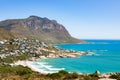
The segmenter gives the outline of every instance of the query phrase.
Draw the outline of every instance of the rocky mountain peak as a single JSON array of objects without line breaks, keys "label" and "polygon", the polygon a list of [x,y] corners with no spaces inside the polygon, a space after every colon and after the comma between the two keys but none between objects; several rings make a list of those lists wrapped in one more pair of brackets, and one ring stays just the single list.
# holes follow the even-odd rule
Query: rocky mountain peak
[{"label": "rocky mountain peak", "polygon": [[22,24],[24,27],[30,27],[28,28],[37,29],[35,30],[39,29],[43,29],[43,32],[45,30],[46,31],[50,30],[48,31],[53,30],[54,30],[66,32],[68,31],[64,28],[64,26],[56,22],[58,21],[54,20],[51,20],[45,17],[43,18],[36,16],[31,16],[27,18],[27,20],[26,18]]},{"label": "rocky mountain peak", "polygon": [[34,18],[38,19],[40,18],[40,17],[33,15],[32,15],[27,18],[32,19],[36,19]]},{"label": "rocky mountain peak", "polygon": [[81,42],[81,41],[72,37],[71,36],[67,30],[66,30],[64,26],[60,24],[55,20],[51,20],[45,17],[43,18],[36,16],[32,15],[32,16],[27,17],[29,18],[21,19],[14,19],[2,21],[0,23],[0,30],[1,28],[13,33],[18,34],[24,36],[28,38],[33,38],[38,39],[45,42],[54,43],[72,43]]},{"label": "rocky mountain peak", "polygon": [[47,17],[44,17],[44,18],[33,15],[30,16],[26,19],[31,20],[39,20],[50,21]]}]

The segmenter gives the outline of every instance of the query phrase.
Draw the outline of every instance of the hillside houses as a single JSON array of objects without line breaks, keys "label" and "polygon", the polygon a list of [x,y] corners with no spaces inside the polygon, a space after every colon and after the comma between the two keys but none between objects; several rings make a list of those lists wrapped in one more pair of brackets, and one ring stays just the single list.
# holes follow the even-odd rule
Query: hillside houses
[{"label": "hillside houses", "polygon": [[[45,46],[45,42],[44,44],[43,42],[41,43],[40,41],[36,40],[29,40],[26,38],[15,38],[17,39],[12,39],[7,41],[7,40],[0,41],[0,58],[6,58],[8,56],[18,56],[18,54],[23,53],[27,54],[28,53],[32,54],[36,54],[36,52],[37,48]],[[44,45],[42,45],[43,43]]]}]

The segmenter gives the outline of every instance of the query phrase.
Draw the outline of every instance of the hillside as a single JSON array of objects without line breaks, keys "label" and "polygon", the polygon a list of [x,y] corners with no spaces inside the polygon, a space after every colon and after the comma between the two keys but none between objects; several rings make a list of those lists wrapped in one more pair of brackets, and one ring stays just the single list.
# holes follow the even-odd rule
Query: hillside
[{"label": "hillside", "polygon": [[[56,22],[58,21],[47,19],[49,18],[43,18],[35,16],[30,16],[30,17],[23,19],[11,19],[3,21],[0,22],[0,30],[2,29],[3,32],[5,33],[3,37],[1,35],[0,38],[0,39],[4,39],[4,36],[13,37],[20,37],[18,36],[22,37],[20,36],[24,37],[23,36],[32,39],[30,38],[38,39],[38,40],[50,43],[77,43],[84,42],[80,40],[72,37],[69,33],[65,28],[64,26],[58,23]],[[1,34],[2,35],[1,31],[0,32],[0,36]]]},{"label": "hillside", "polygon": [[13,33],[1,28],[0,31],[0,40],[5,39],[9,39],[18,38],[22,38],[22,35]]}]

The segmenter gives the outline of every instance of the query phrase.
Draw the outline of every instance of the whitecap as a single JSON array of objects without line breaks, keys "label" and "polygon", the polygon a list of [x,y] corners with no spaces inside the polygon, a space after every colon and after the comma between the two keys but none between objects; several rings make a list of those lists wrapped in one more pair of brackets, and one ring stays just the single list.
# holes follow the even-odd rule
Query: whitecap
[{"label": "whitecap", "polygon": [[93,52],[87,52],[89,53],[85,55],[92,56],[99,56],[101,54],[97,54]]},{"label": "whitecap", "polygon": [[34,62],[28,61],[27,60],[27,65],[32,69],[35,71],[43,73],[53,73],[57,72],[61,70],[64,70],[66,68],[54,68],[53,66],[44,64],[43,62],[35,62],[40,65],[34,65]]},{"label": "whitecap", "polygon": [[56,71],[64,70],[66,68],[53,68],[45,67],[49,70]]}]

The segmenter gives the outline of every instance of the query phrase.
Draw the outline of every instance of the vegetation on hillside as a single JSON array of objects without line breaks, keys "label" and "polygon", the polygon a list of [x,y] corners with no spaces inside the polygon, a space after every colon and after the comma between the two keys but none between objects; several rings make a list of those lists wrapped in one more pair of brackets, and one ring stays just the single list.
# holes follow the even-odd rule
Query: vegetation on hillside
[{"label": "vegetation on hillside", "polygon": [[80,79],[85,80],[97,80],[98,78],[97,77],[93,77],[89,75],[80,75],[75,72],[71,73],[69,73],[66,71],[64,71],[62,70],[57,73],[47,74],[42,74],[32,71],[30,68],[21,66],[16,66],[4,65],[0,65],[0,79],[3,79],[8,80],[6,79],[13,80],[71,80],[78,79],[82,80]]},{"label": "vegetation on hillside", "polygon": [[0,40],[7,39],[8,39],[8,40],[13,38],[24,37],[22,35],[15,33],[10,32],[3,28],[0,28]]}]

